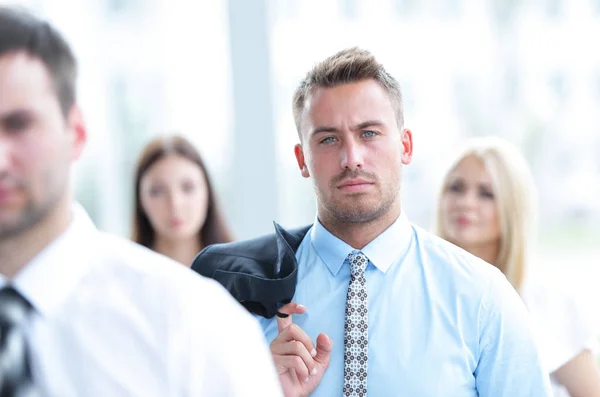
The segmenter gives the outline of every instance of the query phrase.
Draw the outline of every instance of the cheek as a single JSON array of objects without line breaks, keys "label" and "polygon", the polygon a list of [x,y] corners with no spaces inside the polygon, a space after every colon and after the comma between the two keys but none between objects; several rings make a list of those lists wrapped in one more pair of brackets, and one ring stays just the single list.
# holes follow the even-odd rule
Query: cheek
[{"label": "cheek", "polygon": [[203,189],[196,189],[194,192],[188,193],[184,195],[185,201],[185,205],[188,211],[196,217],[200,217],[204,218],[206,214],[207,210],[208,202],[208,192]]},{"label": "cheek", "polygon": [[377,142],[379,143],[367,147],[371,158],[380,164],[385,164],[387,169],[399,169],[402,164],[402,152],[400,148],[396,142],[391,142],[387,144],[383,142]]},{"label": "cheek", "polygon": [[200,217],[203,219],[207,216],[206,215],[208,208],[208,196],[204,194],[196,197],[190,204],[191,207],[194,208],[194,212]]},{"label": "cheek", "polygon": [[140,200],[141,200],[142,209],[153,224],[158,221],[163,217],[165,211],[164,206],[163,200],[157,197],[151,197],[147,195],[142,195]]},{"label": "cheek", "polygon": [[451,196],[447,194],[444,194],[441,199],[440,202],[440,209],[441,215],[445,221],[447,219],[449,214],[453,209],[455,205],[456,200]]},{"label": "cheek", "polygon": [[496,207],[494,202],[490,201],[481,205],[482,209],[482,213],[484,214],[486,219],[490,221],[495,221],[497,218],[497,212]]},{"label": "cheek", "polygon": [[332,152],[331,156],[316,156],[309,159],[306,163],[311,177],[320,188],[325,188],[329,185],[330,181],[334,176],[338,175],[341,171],[339,164],[336,160],[335,156]]},{"label": "cheek", "polygon": [[498,230],[499,226],[497,209],[496,208],[495,202],[486,202],[485,205],[482,205],[482,213],[487,225],[491,229]]},{"label": "cheek", "polygon": [[63,173],[65,178],[68,173],[68,154],[65,149],[58,140],[55,145],[50,145],[44,137],[35,137],[33,135],[27,141],[17,145],[16,156],[20,169],[28,180],[27,183],[31,184],[34,189],[41,189],[41,186],[51,183],[57,179]]}]

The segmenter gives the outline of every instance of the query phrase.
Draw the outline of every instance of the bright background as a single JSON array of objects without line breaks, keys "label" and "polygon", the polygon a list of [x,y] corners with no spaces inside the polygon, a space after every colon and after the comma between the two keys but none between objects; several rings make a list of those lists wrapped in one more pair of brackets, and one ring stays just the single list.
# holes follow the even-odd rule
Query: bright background
[{"label": "bright background", "polygon": [[594,288],[600,280],[600,55],[600,0],[200,0],[38,0],[0,1],[25,5],[55,23],[71,42],[80,61],[79,95],[91,136],[86,152],[77,169],[77,196],[101,229],[128,237],[132,210],[133,166],[140,149],[153,135],[176,131],[193,140],[205,158],[238,239],[270,232],[273,219],[288,227],[313,222],[316,207],[310,182],[299,177],[292,150],[297,138],[291,112],[291,96],[297,84],[313,63],[343,48],[357,45],[371,50],[399,80],[404,90],[406,125],[414,131],[415,160],[405,171],[403,190],[404,208],[412,222],[430,230],[435,200],[445,160],[465,137],[494,134],[520,145],[531,165],[539,192],[540,230],[537,263],[540,272],[557,274]]}]

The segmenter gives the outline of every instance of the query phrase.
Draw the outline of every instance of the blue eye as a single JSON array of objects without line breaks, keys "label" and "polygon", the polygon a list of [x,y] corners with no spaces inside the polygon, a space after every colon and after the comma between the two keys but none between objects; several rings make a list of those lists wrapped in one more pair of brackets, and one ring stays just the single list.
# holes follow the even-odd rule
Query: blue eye
[{"label": "blue eye", "polygon": [[332,137],[327,137],[325,138],[324,139],[320,141],[320,143],[325,144],[334,143],[336,138]]},{"label": "blue eye", "polygon": [[376,133],[373,131],[364,131],[362,135],[368,138],[370,138],[376,136]]}]

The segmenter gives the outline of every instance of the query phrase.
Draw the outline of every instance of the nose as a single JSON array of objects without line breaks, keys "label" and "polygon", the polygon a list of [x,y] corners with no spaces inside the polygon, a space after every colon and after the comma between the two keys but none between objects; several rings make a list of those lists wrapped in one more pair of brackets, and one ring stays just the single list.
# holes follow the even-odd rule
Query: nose
[{"label": "nose", "polygon": [[364,157],[363,148],[361,144],[353,139],[346,139],[344,142],[341,153],[341,167],[345,169],[355,170],[358,169],[362,169],[364,165]]},{"label": "nose", "polygon": [[171,191],[169,195],[169,204],[171,211],[173,214],[177,214],[179,211],[182,204],[182,198],[180,193],[176,191]]},{"label": "nose", "polygon": [[477,203],[477,194],[471,189],[470,189],[457,196],[457,203],[456,201],[457,207],[458,207],[462,209],[472,209],[476,207]]}]

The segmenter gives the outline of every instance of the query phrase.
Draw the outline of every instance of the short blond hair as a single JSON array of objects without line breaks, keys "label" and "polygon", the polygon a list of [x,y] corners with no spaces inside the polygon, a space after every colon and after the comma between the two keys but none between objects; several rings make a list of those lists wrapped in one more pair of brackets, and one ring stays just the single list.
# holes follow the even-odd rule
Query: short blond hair
[{"label": "short blond hair", "polygon": [[525,276],[530,246],[535,234],[536,214],[534,181],[529,167],[525,159],[516,146],[496,137],[483,137],[470,139],[452,163],[444,177],[438,200],[435,231],[438,236],[448,240],[448,234],[444,227],[441,201],[447,189],[449,181],[449,175],[461,161],[468,157],[474,157],[482,162],[492,181],[492,187],[495,194],[500,230],[500,244],[498,256],[494,265],[502,271],[516,290],[520,293]]},{"label": "short blond hair", "polygon": [[396,113],[398,126],[401,130],[404,124],[403,107],[403,101],[399,83],[392,77],[370,52],[359,48],[353,47],[341,51],[316,64],[307,74],[296,90],[293,99],[293,114],[298,134],[300,134],[301,118],[305,103],[307,98],[315,88],[330,88],[345,84],[371,79],[375,80],[385,89],[389,96]]}]

